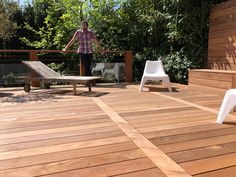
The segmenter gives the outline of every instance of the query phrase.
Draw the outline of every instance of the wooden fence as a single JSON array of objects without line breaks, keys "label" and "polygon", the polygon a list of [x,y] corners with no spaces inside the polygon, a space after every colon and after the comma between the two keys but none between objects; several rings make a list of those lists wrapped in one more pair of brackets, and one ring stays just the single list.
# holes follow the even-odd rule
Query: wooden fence
[{"label": "wooden fence", "polygon": [[[43,53],[64,53],[60,50],[0,50],[0,62],[3,63],[14,62],[16,63],[21,61],[22,60],[30,60],[35,61],[39,60],[39,55]],[[123,55],[124,58],[125,68],[124,74],[126,83],[127,82],[131,82],[132,80],[132,65],[133,55],[132,51],[105,51],[106,55],[108,53],[112,54]],[[80,62],[80,75],[82,76],[84,72],[83,64],[82,66]],[[76,51],[74,50],[69,50],[65,52],[68,53],[76,53]],[[23,53],[25,53],[25,56],[21,57],[17,56],[19,53],[19,55]],[[46,61],[50,59],[44,58],[43,61]],[[10,57],[3,57],[7,54]],[[1,61],[1,58],[5,58],[3,59]],[[56,61],[60,61],[60,59]]]}]

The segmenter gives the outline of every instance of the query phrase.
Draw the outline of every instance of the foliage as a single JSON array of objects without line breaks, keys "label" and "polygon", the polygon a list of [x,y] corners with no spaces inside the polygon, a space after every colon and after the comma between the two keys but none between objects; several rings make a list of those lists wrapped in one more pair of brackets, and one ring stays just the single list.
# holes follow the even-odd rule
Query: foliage
[{"label": "foliage", "polygon": [[[210,7],[215,3],[221,1],[209,1],[201,0],[197,1],[193,0],[180,0],[176,1],[168,0],[148,0],[144,1],[140,0],[128,0],[124,7],[127,13],[130,21],[129,36],[132,49],[136,53],[135,58],[134,78],[140,80],[141,73],[138,71],[143,71],[145,60],[155,60],[159,55],[163,58],[165,67],[172,81],[187,83],[187,74],[188,68],[201,68],[205,66],[207,57],[208,32]],[[134,41],[139,41],[138,43]]]},{"label": "foliage", "polygon": [[4,41],[8,40],[9,39],[15,34],[15,29],[16,31],[17,26],[16,22],[13,21],[14,16],[16,13],[18,9],[17,3],[11,0],[0,0],[0,20],[1,18],[0,25],[0,39]]},{"label": "foliage", "polygon": [[[144,65],[146,60],[155,60],[161,56],[166,70],[172,81],[183,83],[187,83],[187,73],[189,68],[205,68],[207,57],[209,18],[210,9],[213,5],[225,1],[223,0],[161,0],[67,0],[33,0],[33,3],[28,5],[20,11],[18,21],[22,26],[20,33],[21,39],[23,43],[32,48],[45,49],[63,49],[78,28],[83,19],[87,20],[91,29],[96,33],[97,37],[101,42],[104,49],[115,50],[130,50],[134,51],[133,77],[135,81],[139,81],[142,75]],[[101,60],[108,61],[115,56],[103,54],[95,54],[96,60]],[[65,63],[60,69],[68,69]],[[72,49],[78,48],[75,44]]]}]

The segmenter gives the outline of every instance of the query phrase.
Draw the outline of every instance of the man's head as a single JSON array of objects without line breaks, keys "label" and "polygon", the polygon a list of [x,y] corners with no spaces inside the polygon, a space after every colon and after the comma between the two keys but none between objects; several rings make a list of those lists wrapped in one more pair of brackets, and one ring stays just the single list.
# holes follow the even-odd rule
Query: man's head
[{"label": "man's head", "polygon": [[88,29],[88,22],[86,21],[82,21],[81,26],[83,31],[87,31]]}]

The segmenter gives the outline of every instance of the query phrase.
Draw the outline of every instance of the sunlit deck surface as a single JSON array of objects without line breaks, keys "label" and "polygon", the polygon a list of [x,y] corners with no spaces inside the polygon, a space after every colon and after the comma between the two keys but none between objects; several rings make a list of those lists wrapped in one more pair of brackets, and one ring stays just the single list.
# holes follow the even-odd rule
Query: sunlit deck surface
[{"label": "sunlit deck surface", "polygon": [[151,85],[142,93],[138,93],[138,85],[128,84],[97,84],[91,93],[86,92],[87,88],[79,86],[77,96],[73,95],[71,86],[62,86],[49,89],[35,89],[29,93],[25,93],[22,88],[0,88],[0,177],[16,176],[21,177],[34,176],[77,177],[103,177],[107,176],[126,177],[180,177],[185,176],[208,177],[221,177],[225,176],[232,177],[236,175],[236,119],[234,119],[235,112],[227,118],[225,124],[215,124],[217,113],[223,98],[224,92],[212,91],[208,89],[191,89],[184,85],[173,84],[174,90],[171,94],[163,87],[159,85]]}]

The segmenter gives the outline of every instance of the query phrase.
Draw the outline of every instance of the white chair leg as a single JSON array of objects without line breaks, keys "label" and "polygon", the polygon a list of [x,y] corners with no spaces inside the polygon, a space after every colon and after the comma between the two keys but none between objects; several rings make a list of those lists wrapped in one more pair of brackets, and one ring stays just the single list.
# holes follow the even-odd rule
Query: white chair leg
[{"label": "white chair leg", "polygon": [[169,92],[172,92],[172,88],[170,84],[169,84],[168,88]]},{"label": "white chair leg", "polygon": [[142,77],[141,84],[140,85],[139,92],[142,92],[143,90],[143,86],[144,86],[146,81],[145,77]]},{"label": "white chair leg", "polygon": [[167,77],[167,84],[169,92],[172,92],[172,89],[169,77]]},{"label": "white chair leg", "polygon": [[165,84],[168,88],[169,92],[172,92],[172,89],[169,77],[167,77],[163,80]]},{"label": "white chair leg", "polygon": [[219,123],[223,123],[224,120],[231,110],[234,108],[235,104],[235,97],[231,96],[230,91],[231,90],[227,91],[224,97],[220,110],[218,114],[217,121],[215,122]]}]

